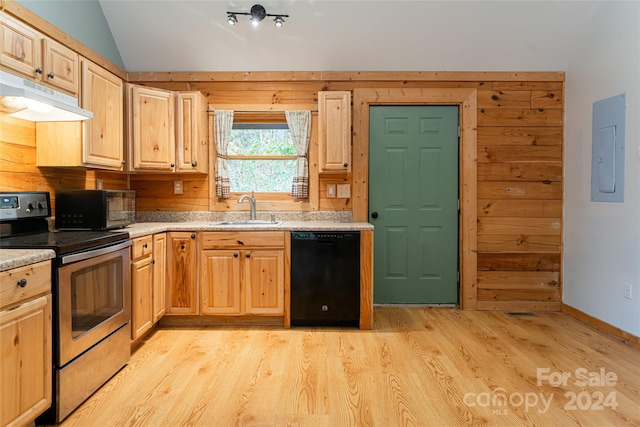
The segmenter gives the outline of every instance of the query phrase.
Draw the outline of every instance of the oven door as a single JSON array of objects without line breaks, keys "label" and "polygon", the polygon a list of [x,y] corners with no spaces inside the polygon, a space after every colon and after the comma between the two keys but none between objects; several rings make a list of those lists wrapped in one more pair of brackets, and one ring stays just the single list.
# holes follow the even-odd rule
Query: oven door
[{"label": "oven door", "polygon": [[96,344],[130,320],[130,252],[131,240],[106,247],[60,257],[57,288],[58,294],[58,320],[59,324],[58,367],[63,366]]}]

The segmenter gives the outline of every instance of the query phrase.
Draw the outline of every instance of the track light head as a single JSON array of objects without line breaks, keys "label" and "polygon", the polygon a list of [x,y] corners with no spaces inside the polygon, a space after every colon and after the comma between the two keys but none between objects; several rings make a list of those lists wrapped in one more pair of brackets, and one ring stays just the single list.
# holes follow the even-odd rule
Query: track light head
[{"label": "track light head", "polygon": [[234,26],[236,25],[238,21],[235,13],[228,13],[227,22],[229,25]]},{"label": "track light head", "polygon": [[283,26],[284,22],[284,20],[282,16],[278,15],[274,20],[274,25],[276,28],[280,28]]}]

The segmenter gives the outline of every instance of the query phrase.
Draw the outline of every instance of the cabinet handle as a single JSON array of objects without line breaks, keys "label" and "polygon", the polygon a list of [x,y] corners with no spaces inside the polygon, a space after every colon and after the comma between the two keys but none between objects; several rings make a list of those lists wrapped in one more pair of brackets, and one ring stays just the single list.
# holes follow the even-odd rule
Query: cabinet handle
[{"label": "cabinet handle", "polygon": [[251,254],[250,253],[246,253],[245,257],[248,258],[252,257],[251,256]]},{"label": "cabinet handle", "polygon": [[38,74],[42,74],[43,72],[42,68],[41,67],[37,67],[35,70],[36,73]]},{"label": "cabinet handle", "polygon": [[233,257],[234,256],[236,258],[240,255],[238,253],[234,253]]},{"label": "cabinet handle", "polygon": [[25,278],[21,278],[16,284],[22,288],[26,287],[27,283],[27,279]]},{"label": "cabinet handle", "polygon": [[196,235],[195,234],[191,234],[190,238],[191,236],[191,239],[195,239],[196,237]]},{"label": "cabinet handle", "polygon": [[197,166],[197,162],[192,162],[191,165],[192,167],[196,167]]},{"label": "cabinet handle", "polygon": [[348,163],[346,161],[343,165],[345,168],[348,167]]}]

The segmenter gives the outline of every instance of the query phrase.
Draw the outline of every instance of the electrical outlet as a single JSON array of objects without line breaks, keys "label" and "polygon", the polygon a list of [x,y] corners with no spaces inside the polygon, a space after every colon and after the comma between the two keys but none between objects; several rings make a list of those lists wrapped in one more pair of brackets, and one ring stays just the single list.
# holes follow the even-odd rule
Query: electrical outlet
[{"label": "electrical outlet", "polygon": [[334,184],[327,184],[327,197],[330,198],[335,198],[336,196],[336,185]]},{"label": "electrical outlet", "polygon": [[624,297],[628,299],[632,299],[632,285],[629,283],[625,283],[624,288]]},{"label": "electrical outlet", "polygon": [[98,190],[102,190],[103,188],[103,179],[99,178],[96,178],[96,189]]},{"label": "electrical outlet", "polygon": [[183,183],[181,180],[177,180],[175,181],[174,182],[174,195],[184,194],[183,193]]},{"label": "electrical outlet", "polygon": [[350,184],[338,184],[337,187],[337,197],[340,198],[349,198],[350,196]]}]

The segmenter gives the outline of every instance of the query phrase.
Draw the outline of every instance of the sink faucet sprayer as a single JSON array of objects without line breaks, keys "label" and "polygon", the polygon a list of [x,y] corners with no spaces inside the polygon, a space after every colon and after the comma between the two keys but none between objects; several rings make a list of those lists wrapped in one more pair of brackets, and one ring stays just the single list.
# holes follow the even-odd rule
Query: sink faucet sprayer
[{"label": "sink faucet sprayer", "polygon": [[250,220],[256,220],[256,198],[253,191],[252,190],[251,196],[246,195],[242,195],[238,201],[238,203],[243,203],[244,199],[248,199],[250,203]]}]

